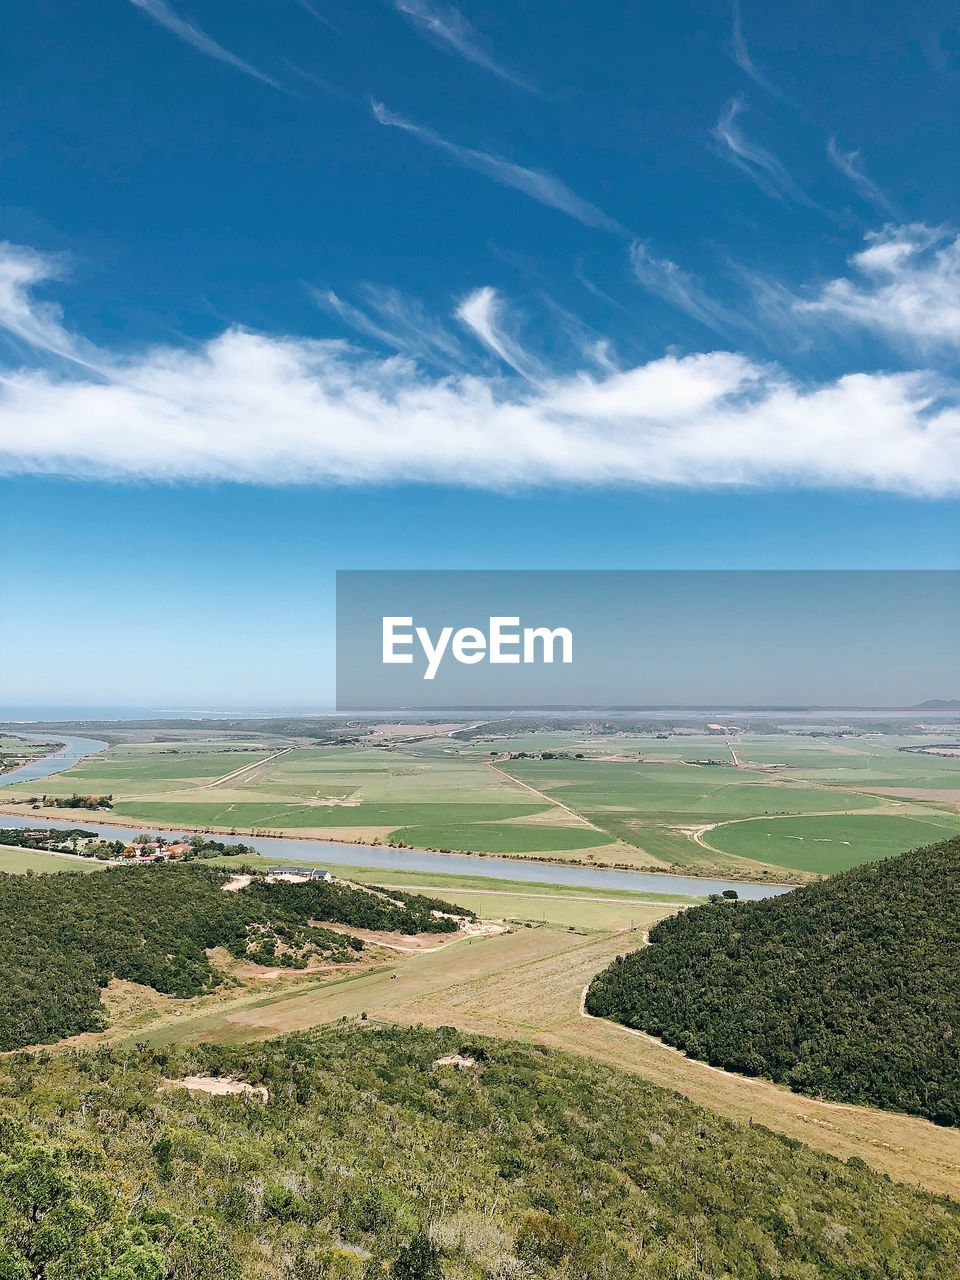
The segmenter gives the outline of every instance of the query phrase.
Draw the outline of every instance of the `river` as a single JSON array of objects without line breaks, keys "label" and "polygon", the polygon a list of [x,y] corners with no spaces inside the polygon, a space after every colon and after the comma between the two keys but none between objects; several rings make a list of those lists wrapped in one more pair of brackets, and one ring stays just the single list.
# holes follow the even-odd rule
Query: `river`
[{"label": "river", "polygon": [[[533,861],[516,858],[445,853],[341,843],[315,839],[242,835],[232,838],[250,846],[279,864],[292,859],[323,864],[477,877],[595,888],[630,890],[640,895],[656,893],[697,897],[732,889],[745,899],[759,899],[789,891],[790,886],[629,871]],[[0,788],[12,782],[35,780],[65,771],[84,758],[105,750],[109,744],[97,740],[36,733],[29,731],[30,738],[66,743],[64,750],[1,776]],[[0,814],[0,827],[27,829],[61,826],[77,826],[99,833],[103,838],[129,840],[144,833],[144,828],[88,821],[82,811],[69,810],[61,821]],[[189,837],[194,831],[173,832],[163,829],[167,838]],[[232,840],[219,834],[218,839]]]}]

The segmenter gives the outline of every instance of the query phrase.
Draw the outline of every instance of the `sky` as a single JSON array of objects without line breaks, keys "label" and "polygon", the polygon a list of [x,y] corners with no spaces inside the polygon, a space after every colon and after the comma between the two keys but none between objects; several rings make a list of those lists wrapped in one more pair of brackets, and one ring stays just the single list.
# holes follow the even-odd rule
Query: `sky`
[{"label": "sky", "polygon": [[960,97],[960,37],[947,4],[693,3],[593,6],[584,1],[444,5],[428,0],[111,0],[100,6],[11,0],[6,10],[5,125],[0,236],[0,703],[325,706],[333,699],[333,579],[337,568],[960,568],[960,242],[956,127]]}]

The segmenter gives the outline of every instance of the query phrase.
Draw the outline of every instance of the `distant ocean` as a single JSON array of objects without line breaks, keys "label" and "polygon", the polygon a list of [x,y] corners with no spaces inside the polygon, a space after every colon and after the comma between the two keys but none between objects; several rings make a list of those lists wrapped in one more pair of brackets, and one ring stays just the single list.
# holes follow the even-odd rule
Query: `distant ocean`
[{"label": "distant ocean", "polygon": [[100,705],[92,704],[75,705],[57,704],[0,704],[0,723],[45,721],[56,722],[99,720],[121,721],[131,720],[180,719],[193,716],[200,718],[264,717],[283,716],[291,717],[330,716],[338,713],[329,708],[252,707],[248,706],[168,707]]}]

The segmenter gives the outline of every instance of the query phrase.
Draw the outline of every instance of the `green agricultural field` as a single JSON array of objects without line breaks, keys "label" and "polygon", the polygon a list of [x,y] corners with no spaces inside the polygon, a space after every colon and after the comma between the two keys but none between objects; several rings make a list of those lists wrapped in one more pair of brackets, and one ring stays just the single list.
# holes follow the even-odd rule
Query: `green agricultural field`
[{"label": "green agricultural field", "polygon": [[[225,751],[221,743],[215,750],[198,750],[192,745],[174,749],[170,747],[115,747],[101,755],[89,757],[64,773],[30,782],[11,785],[10,791],[19,794],[45,794],[60,797],[78,794],[114,795],[154,794],[204,785],[269,755],[269,750],[258,748]],[[0,787],[0,799],[5,794]]]},{"label": "green agricultural field", "polygon": [[[712,735],[592,734],[583,731],[519,732],[515,737],[472,743],[443,735],[381,747],[297,746],[276,756],[283,744],[241,740],[121,744],[57,777],[0,795],[112,793],[116,818],[172,827],[281,832],[317,832],[332,839],[402,841],[412,846],[522,856],[530,854],[599,860],[697,873],[794,879],[876,855],[853,844],[836,846],[834,860],[807,849],[798,857],[798,841],[742,835],[739,819],[861,815],[868,810],[887,821],[885,792],[910,806],[894,816],[936,822],[956,814],[960,797],[960,761],[896,750],[922,738],[812,738],[784,733],[735,737]],[[582,754],[584,758],[491,761],[492,750]],[[713,836],[703,841],[703,828],[730,822]],[[880,827],[896,845],[894,828]]]},{"label": "green agricultural field", "polygon": [[710,845],[720,851],[793,869],[821,874],[833,874],[867,861],[872,861],[942,840],[960,832],[960,817],[926,815],[916,817],[891,814],[876,815],[868,814],[744,821],[729,823],[708,832],[705,838]]},{"label": "green agricultural field", "polygon": [[548,806],[535,803],[495,804],[385,803],[361,803],[354,805],[301,805],[196,800],[150,802],[134,801],[115,803],[114,814],[152,822],[201,826],[235,826],[242,829],[302,829],[378,827],[390,830],[396,827],[417,826],[441,827],[445,820],[458,817],[465,823],[484,823],[532,815]]},{"label": "green agricultural field", "polygon": [[390,837],[415,848],[490,853],[545,853],[595,848],[612,842],[605,832],[583,827],[552,827],[545,824],[511,825],[489,822],[472,824],[468,822],[446,825],[422,825],[398,828]]},{"label": "green agricultural field", "polygon": [[[597,762],[587,761],[514,761],[503,764],[504,771],[591,818],[604,810],[645,814],[672,821],[693,823],[763,813],[785,814],[835,810],[849,807],[850,797],[829,789],[783,781],[776,775],[752,773],[729,766]],[[857,807],[872,807],[882,803],[877,797],[857,797]]]},{"label": "green agricultural field", "polygon": [[104,869],[104,864],[88,859],[64,856],[10,846],[0,845],[0,873],[22,874],[27,872],[40,873],[89,872]]}]

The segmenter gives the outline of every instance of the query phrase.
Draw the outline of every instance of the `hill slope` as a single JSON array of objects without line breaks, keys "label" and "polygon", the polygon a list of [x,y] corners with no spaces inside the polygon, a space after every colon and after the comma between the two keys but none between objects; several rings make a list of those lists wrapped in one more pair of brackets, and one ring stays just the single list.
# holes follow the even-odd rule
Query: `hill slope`
[{"label": "hill slope", "polygon": [[[464,1042],[454,1030],[381,1029],[355,1024],[241,1048],[202,1046],[165,1055],[125,1051],[13,1057],[0,1062],[0,1274],[102,1280],[284,1280],[331,1277],[341,1280],[471,1280],[602,1277],[606,1280],[822,1280],[959,1280],[960,1208],[881,1178],[856,1161],[848,1166],[758,1128],[734,1126],[645,1081],[552,1051],[488,1040]],[[213,1074],[266,1087],[269,1098],[207,1095],[169,1086],[169,1081]],[[468,1059],[465,1067],[441,1061],[454,1053]]]},{"label": "hill slope", "polygon": [[954,839],[856,869],[762,902],[702,906],[660,922],[649,935],[653,945],[617,961],[593,981],[587,995],[587,1011],[645,1031],[715,1065],[752,1075],[764,1075],[802,1091],[919,1114],[944,1124],[960,1124],[960,839]]},{"label": "hill slope", "polygon": [[232,955],[259,963],[301,968],[313,957],[336,963],[352,959],[365,947],[361,940],[320,926],[317,922],[413,934],[452,932],[459,926],[449,913],[470,916],[474,913],[422,895],[392,891],[386,894],[318,880],[295,884],[271,883],[258,877],[237,892],[224,892],[231,874],[208,866],[115,868],[94,876],[68,872],[46,876],[0,874],[0,1051],[46,1042],[101,1026],[100,991],[112,978],[123,978],[181,998],[203,994],[221,980],[205,954],[209,948],[224,946]]}]

